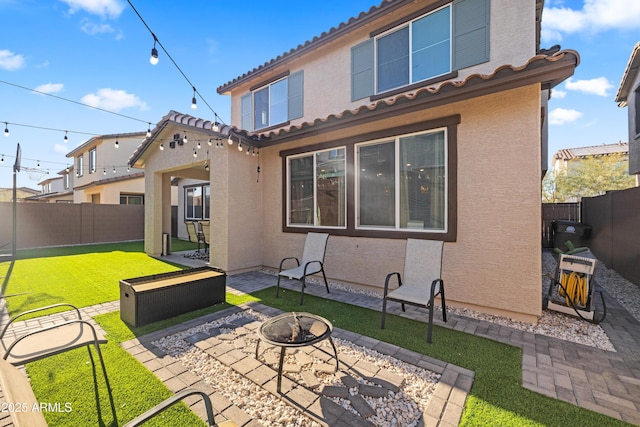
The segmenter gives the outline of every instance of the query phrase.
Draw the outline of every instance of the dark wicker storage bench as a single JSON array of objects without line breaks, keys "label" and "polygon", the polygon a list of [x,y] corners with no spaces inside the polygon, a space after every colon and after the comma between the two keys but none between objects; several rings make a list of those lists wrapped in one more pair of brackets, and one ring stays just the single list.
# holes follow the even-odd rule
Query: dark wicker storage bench
[{"label": "dark wicker storage bench", "polygon": [[161,274],[121,280],[120,285],[120,318],[130,326],[137,327],[213,305],[225,301],[226,283],[226,272],[212,267],[201,267],[191,269]]}]

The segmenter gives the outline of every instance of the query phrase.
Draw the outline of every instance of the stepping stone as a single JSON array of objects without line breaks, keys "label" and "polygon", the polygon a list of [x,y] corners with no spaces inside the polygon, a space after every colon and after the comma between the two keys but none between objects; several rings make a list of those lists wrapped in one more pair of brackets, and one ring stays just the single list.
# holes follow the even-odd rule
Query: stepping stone
[{"label": "stepping stone", "polygon": [[361,395],[349,395],[348,398],[351,403],[353,407],[362,417],[366,418],[375,415],[375,411],[371,407]]},{"label": "stepping stone", "polygon": [[303,380],[307,385],[308,387],[313,389],[314,388],[318,387],[320,384],[317,378],[314,373],[308,370],[305,370],[301,372],[301,376]]},{"label": "stepping stone", "polygon": [[246,341],[243,338],[239,337],[241,338],[236,338],[233,342],[234,347],[237,349],[241,349],[241,350],[247,347]]},{"label": "stepping stone", "polygon": [[241,317],[232,321],[231,323],[236,326],[243,326],[251,323],[255,321],[254,320],[250,318],[246,317]]},{"label": "stepping stone", "polygon": [[324,385],[319,393],[327,397],[331,397],[348,398],[349,394],[347,387],[335,386],[330,386]]},{"label": "stepping stone", "polygon": [[318,363],[313,365],[313,369],[317,372],[332,373],[334,373],[335,367],[335,365],[333,365],[326,363]]},{"label": "stepping stone", "polygon": [[184,338],[185,340],[191,344],[194,344],[209,338],[210,337],[207,333],[201,332],[192,335]]},{"label": "stepping stone", "polygon": [[348,374],[344,374],[341,378],[342,383],[348,388],[352,388],[360,386],[359,385],[358,381],[350,375]]},{"label": "stepping stone", "polygon": [[217,336],[218,339],[223,340],[232,341],[236,339],[238,337],[234,334],[231,334],[227,333],[225,334],[221,334]]},{"label": "stepping stone", "polygon": [[207,332],[211,337],[216,336],[220,334],[221,333],[220,328],[216,327],[212,327],[214,328],[210,328]]},{"label": "stepping stone", "polygon": [[295,354],[296,359],[300,364],[305,365],[313,362],[313,360],[311,356],[310,356],[306,353],[299,351]]},{"label": "stepping stone", "polygon": [[253,332],[243,326],[239,326],[241,327],[236,328],[235,333],[240,336],[250,334]]},{"label": "stepping stone", "polygon": [[263,355],[265,362],[266,363],[270,365],[277,365],[279,362],[279,356],[276,355],[272,352],[268,352]]},{"label": "stepping stone", "polygon": [[297,364],[289,363],[285,363],[283,367],[283,371],[286,372],[290,372],[299,373],[301,370],[301,366]]},{"label": "stepping stone", "polygon": [[371,397],[376,398],[386,397],[388,393],[388,389],[381,387],[368,385],[364,384],[359,384],[359,393],[363,395]]}]

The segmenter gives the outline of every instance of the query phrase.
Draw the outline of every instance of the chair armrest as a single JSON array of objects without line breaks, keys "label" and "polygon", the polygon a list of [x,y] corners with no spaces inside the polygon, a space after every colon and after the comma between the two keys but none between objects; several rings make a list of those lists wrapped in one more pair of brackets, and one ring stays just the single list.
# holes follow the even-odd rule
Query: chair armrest
[{"label": "chair armrest", "polygon": [[[442,292],[443,284],[443,279],[439,278],[432,281],[430,292],[430,300],[432,301],[434,297],[441,293]],[[435,289],[438,284],[440,285],[438,290],[436,293]]]},{"label": "chair armrest", "polygon": [[191,395],[198,394],[201,396],[205,405],[208,426],[215,426],[212,404],[208,395],[203,391],[192,389],[186,389],[179,392],[135,418],[128,422],[122,427],[134,427],[139,426],[185,398]]},{"label": "chair armrest", "polygon": [[0,339],[2,339],[11,324],[19,318],[26,315],[33,313],[51,309],[59,307],[70,307],[77,312],[78,319],[82,319],[79,309],[75,306],[71,304],[67,303],[58,303],[60,304],[55,304],[34,309],[23,312],[11,318],[5,326],[0,334]]},{"label": "chair armrest", "polygon": [[388,288],[390,280],[394,275],[397,276],[398,286],[402,286],[402,282],[400,273],[398,272],[392,272],[394,273],[389,273],[386,277],[385,281],[384,290],[383,296],[387,297],[386,296],[388,293]]},{"label": "chair armrest", "polygon": [[304,276],[307,276],[307,270],[310,264],[317,263],[321,264],[320,265],[321,271],[323,268],[323,263],[320,261],[310,261],[305,264],[303,272]]},{"label": "chair armrest", "polygon": [[282,271],[282,267],[285,261],[290,260],[295,260],[298,266],[300,266],[300,263],[297,257],[286,257],[288,258],[283,258],[280,263],[279,270],[280,273]]},{"label": "chair armrest", "polygon": [[[93,342],[97,345],[99,342],[98,336],[95,329],[92,324],[85,320],[77,319],[49,326],[29,332],[15,340],[7,349],[3,359],[7,360],[11,352],[16,345],[25,339],[31,336],[44,333],[56,329],[76,323],[88,326],[93,336]],[[50,355],[56,354],[65,350],[79,347],[88,344],[86,341],[75,341],[73,346],[62,349],[58,347],[56,351],[52,351]]]}]

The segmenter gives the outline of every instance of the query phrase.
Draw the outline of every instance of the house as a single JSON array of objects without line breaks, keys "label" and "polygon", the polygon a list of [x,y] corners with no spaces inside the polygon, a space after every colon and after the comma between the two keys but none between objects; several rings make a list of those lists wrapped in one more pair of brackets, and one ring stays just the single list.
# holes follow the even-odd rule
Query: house
[{"label": "house", "polygon": [[636,175],[636,182],[640,183],[640,149],[640,45],[639,41],[634,47],[631,53],[630,58],[622,77],[615,99],[619,107],[628,107],[628,123],[629,145],[629,174]]},{"label": "house", "polygon": [[331,280],[380,292],[387,272],[402,271],[406,238],[444,240],[443,272],[448,303],[533,322],[541,315],[540,181],[547,168],[547,104],[551,89],[573,74],[580,58],[574,50],[540,49],[539,39],[543,0],[420,0],[393,0],[384,2],[218,87],[218,93],[231,97],[231,125],[222,124],[170,111],[133,153],[129,165],[145,169],[145,252],[160,255],[162,233],[169,233],[169,196],[171,178],[178,176],[209,182],[211,234],[210,262],[231,274],[262,267],[277,268],[282,258],[301,254],[306,232],[317,231],[330,233],[324,267]]},{"label": "house", "polygon": [[[25,199],[32,196],[40,194],[38,190],[37,190],[26,187],[17,187],[16,190],[16,195],[17,201],[21,202]],[[0,202],[9,202],[13,201],[13,188],[0,188]]]},{"label": "house", "polygon": [[570,166],[570,162],[574,162],[589,158],[594,158],[605,157],[613,155],[619,155],[621,160],[627,161],[629,153],[629,143],[621,142],[613,144],[605,144],[594,146],[571,148],[558,150],[553,157],[553,170],[555,176],[567,170]]},{"label": "house", "polygon": [[144,171],[129,167],[127,161],[133,151],[147,135],[143,132],[108,135],[102,135],[91,138],[68,153],[66,157],[73,159],[74,164],[73,189],[73,203],[112,204],[144,204]]},{"label": "house", "polygon": [[45,179],[38,184],[41,186],[41,193],[27,198],[26,201],[34,202],[57,203],[73,203],[73,178],[72,167],[68,167],[58,173],[56,177],[52,177]]}]

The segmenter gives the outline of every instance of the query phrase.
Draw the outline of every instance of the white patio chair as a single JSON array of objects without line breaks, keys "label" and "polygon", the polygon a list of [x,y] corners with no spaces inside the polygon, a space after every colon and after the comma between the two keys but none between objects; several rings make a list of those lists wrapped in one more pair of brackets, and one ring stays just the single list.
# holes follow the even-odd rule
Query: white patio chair
[{"label": "white patio chair", "polygon": [[[442,263],[443,241],[407,239],[403,276],[398,272],[388,274],[385,281],[382,310],[381,329],[385,328],[385,321],[387,301],[394,301],[402,304],[402,310],[405,311],[405,304],[428,308],[428,325],[427,342],[431,344],[433,317],[434,298],[440,294],[441,299],[443,319],[446,323],[446,309],[444,283],[441,277]],[[389,290],[389,282],[393,275],[397,276],[398,286],[395,290]]]},{"label": "white patio chair", "polygon": [[[304,290],[306,283],[306,277],[317,273],[321,272],[324,280],[327,291],[329,294],[329,289],[323,266],[327,241],[330,234],[322,233],[308,233],[306,238],[301,262],[295,257],[288,257],[281,260],[278,276],[276,291],[276,298],[278,297],[281,277],[285,277],[298,280],[302,282],[300,305],[303,305]],[[283,271],[282,269],[285,261],[293,259],[297,262],[297,267]]]}]

